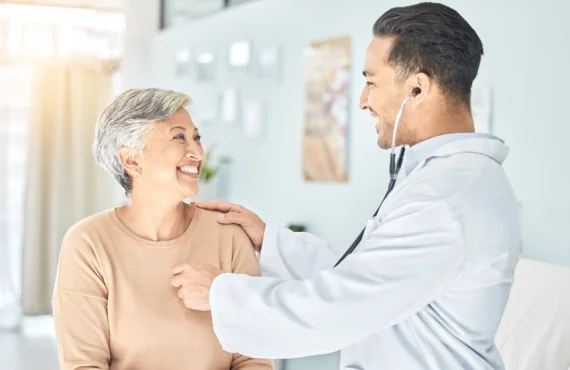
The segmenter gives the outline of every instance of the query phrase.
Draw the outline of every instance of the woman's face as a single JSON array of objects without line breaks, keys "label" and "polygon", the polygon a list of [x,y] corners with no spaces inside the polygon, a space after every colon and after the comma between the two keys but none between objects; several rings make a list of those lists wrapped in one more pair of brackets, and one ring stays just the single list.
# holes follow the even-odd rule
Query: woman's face
[{"label": "woman's face", "polygon": [[189,114],[185,109],[180,108],[169,121],[156,123],[148,136],[146,145],[143,151],[143,155],[137,160],[140,171],[139,179],[134,179],[133,188],[138,186],[150,196],[163,195],[165,200],[176,198],[182,200],[197,195],[199,188],[199,177],[203,166],[204,152],[200,139],[200,135]]}]

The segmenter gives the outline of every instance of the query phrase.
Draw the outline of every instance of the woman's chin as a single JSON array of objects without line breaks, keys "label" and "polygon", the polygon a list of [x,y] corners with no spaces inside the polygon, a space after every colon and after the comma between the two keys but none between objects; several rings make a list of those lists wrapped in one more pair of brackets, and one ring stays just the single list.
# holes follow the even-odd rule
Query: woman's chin
[{"label": "woman's chin", "polygon": [[199,190],[198,186],[194,188],[185,188],[180,190],[182,190],[181,192],[184,198],[184,199],[193,198],[197,196],[199,192]]}]

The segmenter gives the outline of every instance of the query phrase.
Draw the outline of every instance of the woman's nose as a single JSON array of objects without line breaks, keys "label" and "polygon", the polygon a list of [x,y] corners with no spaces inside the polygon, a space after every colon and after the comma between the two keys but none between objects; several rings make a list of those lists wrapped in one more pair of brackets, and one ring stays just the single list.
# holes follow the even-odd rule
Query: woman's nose
[{"label": "woman's nose", "polygon": [[193,152],[188,152],[186,155],[187,158],[196,161],[201,161],[203,157],[203,154],[201,153],[195,152],[197,151],[191,151]]},{"label": "woman's nose", "polygon": [[200,161],[203,159],[204,155],[204,150],[202,146],[199,142],[194,141],[190,141],[192,142],[189,142],[186,148],[187,152],[186,157],[193,160]]}]

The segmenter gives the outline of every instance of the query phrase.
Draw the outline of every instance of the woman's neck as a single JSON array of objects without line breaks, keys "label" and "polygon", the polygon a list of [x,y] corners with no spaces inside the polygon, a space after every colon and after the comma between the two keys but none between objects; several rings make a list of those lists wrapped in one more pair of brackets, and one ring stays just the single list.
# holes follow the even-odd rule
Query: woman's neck
[{"label": "woman's neck", "polygon": [[183,202],[171,203],[141,197],[136,194],[131,194],[131,198],[129,204],[117,209],[117,217],[134,233],[142,238],[154,241],[165,241],[175,239],[181,236],[188,228],[192,220],[194,213],[194,207],[188,205]]}]

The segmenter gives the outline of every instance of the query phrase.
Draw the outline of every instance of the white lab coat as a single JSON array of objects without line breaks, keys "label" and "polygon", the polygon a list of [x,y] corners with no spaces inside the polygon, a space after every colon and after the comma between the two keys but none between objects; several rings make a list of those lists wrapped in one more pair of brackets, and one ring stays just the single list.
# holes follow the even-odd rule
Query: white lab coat
[{"label": "white lab coat", "polygon": [[311,235],[267,226],[259,262],[265,274],[274,276],[255,277],[233,274],[223,274],[216,278],[211,288],[210,299],[215,333],[225,350],[255,357],[283,359],[323,354],[341,350],[341,369],[389,370],[442,369],[503,369],[503,364],[493,340],[508,298],[521,246],[517,201],[501,166],[509,150],[501,141],[487,138],[472,138],[446,144],[422,160],[385,201],[377,217],[368,220],[363,240],[356,250],[337,267],[332,268],[339,256],[331,250],[325,241]]}]

